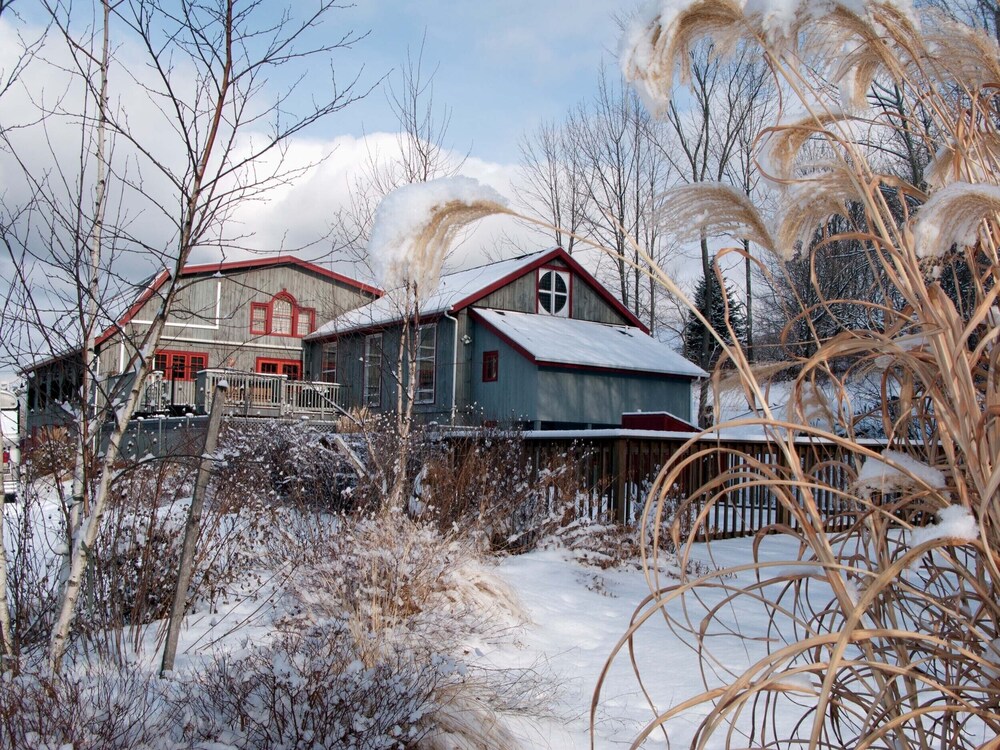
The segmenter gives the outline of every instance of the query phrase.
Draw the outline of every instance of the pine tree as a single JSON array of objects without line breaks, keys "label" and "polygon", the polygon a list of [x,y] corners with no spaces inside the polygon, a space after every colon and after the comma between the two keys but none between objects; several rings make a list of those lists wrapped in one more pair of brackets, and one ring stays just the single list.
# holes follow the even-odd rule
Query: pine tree
[{"label": "pine tree", "polygon": [[[733,338],[726,324],[727,312],[729,322],[737,340],[742,346],[746,346],[746,322],[743,306],[734,296],[732,289],[726,284],[724,299],[719,281],[712,263],[713,270],[698,281],[693,300],[698,308],[727,343],[733,343]],[[722,351],[721,346],[714,336],[709,334],[707,345],[703,351],[703,342],[706,336],[706,327],[689,311],[683,333],[685,356],[699,364],[703,369],[710,370],[717,362]],[[706,311],[706,296],[707,284],[712,284],[711,303],[711,310]]]}]

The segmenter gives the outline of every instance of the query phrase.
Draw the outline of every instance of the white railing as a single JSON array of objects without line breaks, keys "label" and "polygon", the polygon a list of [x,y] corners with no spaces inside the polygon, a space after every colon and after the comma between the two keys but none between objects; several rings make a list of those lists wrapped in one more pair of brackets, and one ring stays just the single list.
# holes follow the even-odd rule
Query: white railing
[{"label": "white railing", "polygon": [[198,372],[196,378],[196,404],[200,412],[206,413],[210,410],[213,395],[217,384],[224,379],[228,384],[225,400],[227,413],[249,416],[281,416],[303,414],[334,418],[339,414],[338,404],[340,385],[331,383],[300,381],[289,381],[286,375],[262,374],[220,369],[208,369]]},{"label": "white railing", "polygon": [[156,412],[165,411],[170,407],[190,407],[193,412],[196,405],[196,382],[189,380],[165,380],[163,372],[153,372],[147,378],[146,384],[140,402],[139,411]]}]

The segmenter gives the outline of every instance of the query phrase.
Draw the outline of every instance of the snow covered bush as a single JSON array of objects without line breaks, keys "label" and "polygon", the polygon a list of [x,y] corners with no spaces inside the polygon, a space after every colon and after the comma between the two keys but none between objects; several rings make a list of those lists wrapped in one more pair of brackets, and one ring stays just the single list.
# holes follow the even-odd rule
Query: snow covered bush
[{"label": "snow covered bush", "polygon": [[462,660],[467,644],[491,639],[519,622],[520,613],[510,590],[479,562],[476,552],[460,540],[442,535],[433,525],[415,523],[400,512],[349,522],[326,540],[325,553],[290,578],[284,597],[287,613],[277,623],[277,635],[269,644],[250,647],[244,655],[218,657],[204,674],[190,676],[187,735],[191,740],[224,742],[235,747],[478,748],[514,748],[518,743],[505,729],[497,714],[535,712],[536,679],[529,671],[478,669]]},{"label": "snow covered bush", "polygon": [[204,673],[193,678],[187,689],[185,739],[189,742],[217,742],[228,748],[356,748],[360,750],[387,750],[414,747],[431,729],[426,716],[434,710],[434,692],[442,681],[449,679],[457,667],[444,656],[419,662],[401,649],[386,649],[375,663],[368,665],[359,660],[346,620],[336,620],[279,633],[270,645],[251,648],[245,656],[219,656]]},{"label": "snow covered bush", "polygon": [[28,668],[15,676],[10,672],[0,673],[0,749],[7,750],[30,748],[41,750],[135,750],[139,748],[160,748],[166,745],[174,714],[168,704],[169,694],[155,679],[131,666],[117,667],[75,667],[59,677]]}]

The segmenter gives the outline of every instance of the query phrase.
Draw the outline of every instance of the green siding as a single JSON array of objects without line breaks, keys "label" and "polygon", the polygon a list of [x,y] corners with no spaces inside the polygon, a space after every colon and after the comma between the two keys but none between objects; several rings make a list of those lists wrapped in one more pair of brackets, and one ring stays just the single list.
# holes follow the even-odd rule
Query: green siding
[{"label": "green siding", "polygon": [[682,378],[582,371],[565,369],[543,368],[538,371],[538,398],[539,408],[536,419],[542,422],[575,423],[590,425],[620,425],[622,413],[638,411],[667,411],[682,419],[690,420],[690,381]]},{"label": "green siding", "polygon": [[[491,331],[477,325],[475,331],[472,385],[473,407],[483,420],[501,423],[529,421],[533,422],[537,417],[538,369]],[[495,382],[482,382],[482,361],[484,351],[498,351],[498,376]]]}]

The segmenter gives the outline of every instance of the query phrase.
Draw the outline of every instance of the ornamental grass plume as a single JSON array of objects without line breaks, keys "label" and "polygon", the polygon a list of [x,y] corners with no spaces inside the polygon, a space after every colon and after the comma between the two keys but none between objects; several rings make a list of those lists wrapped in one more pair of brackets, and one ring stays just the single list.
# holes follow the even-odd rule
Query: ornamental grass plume
[{"label": "ornamental grass plume", "polygon": [[[662,468],[644,509],[655,555],[669,492],[692,465],[708,462],[721,468],[701,487],[692,489],[680,518],[697,518],[690,530],[675,522],[670,533],[685,565],[713,510],[735,506],[742,493],[759,487],[779,510],[780,521],[754,538],[752,561],[666,586],[651,564],[646,570],[651,589],[611,657],[593,697],[592,722],[601,703],[603,678],[626,651],[642,690],[645,659],[635,638],[641,629],[664,625],[681,635],[702,660],[702,682],[687,696],[647,694],[651,721],[632,741],[635,748],[655,734],[696,747],[921,748],[986,748],[1000,732],[1000,673],[995,643],[1000,635],[1000,374],[997,340],[1000,215],[1000,174],[995,168],[1000,49],[989,37],[929,12],[918,14],[906,0],[657,0],[642,10],[623,36],[621,66],[657,113],[675,93],[674,70],[684,70],[692,45],[711,42],[722,55],[741,43],[758,46],[790,102],[807,114],[767,128],[762,173],[779,194],[777,214],[766,233],[743,196],[702,186],[678,189],[671,221],[684,221],[684,232],[726,233],[755,242],[779,257],[810,256],[833,243],[852,243],[866,256],[875,280],[866,300],[825,298],[804,307],[793,320],[810,320],[811,313],[851,305],[863,314],[843,319],[833,336],[816,333],[781,365],[793,374],[788,407],[780,416],[767,405],[765,384],[737,345],[728,345],[727,358],[753,415],[737,426],[756,426],[770,438],[766,457],[721,444],[692,441]],[[882,446],[860,441],[857,429],[873,415],[854,412],[846,389],[852,376],[875,373],[880,379]],[[888,172],[874,145],[902,136],[935,156],[919,183]],[[776,533],[794,541],[795,560],[773,561],[763,554]],[[874,80],[900,94],[897,108],[866,96]],[[767,624],[767,634],[741,628],[754,612]],[[806,150],[828,155],[823,163],[807,158]],[[734,425],[724,423],[705,430],[709,435]]]}]

